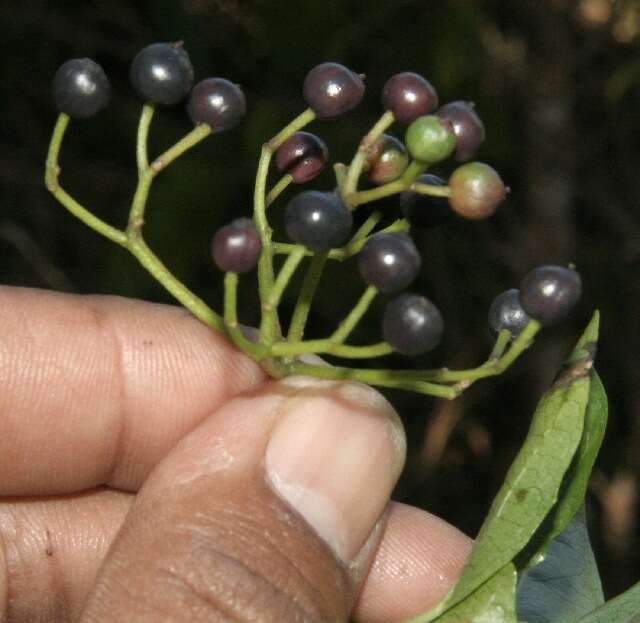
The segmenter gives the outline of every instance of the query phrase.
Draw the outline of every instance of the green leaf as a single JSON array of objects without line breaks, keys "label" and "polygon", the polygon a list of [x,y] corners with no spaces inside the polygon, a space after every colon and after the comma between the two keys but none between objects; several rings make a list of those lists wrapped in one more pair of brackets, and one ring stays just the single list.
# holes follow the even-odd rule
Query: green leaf
[{"label": "green leaf", "polygon": [[512,561],[527,545],[558,500],[564,477],[571,465],[582,439],[591,382],[590,376],[598,333],[599,316],[596,312],[552,387],[544,396],[535,412],[527,438],[507,474],[504,483],[493,502],[488,516],[478,534],[470,557],[459,581],[446,598],[436,608],[413,619],[414,623],[427,623],[460,602]]},{"label": "green leaf", "polygon": [[640,582],[639,582],[626,591],[579,620],[578,623],[638,623],[640,620]]},{"label": "green leaf", "polygon": [[604,600],[600,579],[594,555],[590,544],[585,521],[584,507],[581,507],[564,531],[550,544],[545,560],[535,567],[524,572],[520,577],[517,593],[517,611],[519,620],[529,623],[573,623],[602,604]]},{"label": "green leaf", "polygon": [[517,623],[515,597],[517,574],[515,566],[511,563],[506,565],[479,588],[437,619],[437,623]]},{"label": "green leaf", "polygon": [[527,548],[534,552],[528,554],[530,558],[528,565],[537,564],[543,560],[547,549],[551,543],[570,523],[575,514],[582,506],[587,489],[591,472],[599,451],[605,433],[608,416],[608,407],[606,393],[597,372],[593,370],[591,376],[591,382],[585,418],[584,430],[580,444],[570,468],[564,478],[558,503],[542,525],[537,536]]}]

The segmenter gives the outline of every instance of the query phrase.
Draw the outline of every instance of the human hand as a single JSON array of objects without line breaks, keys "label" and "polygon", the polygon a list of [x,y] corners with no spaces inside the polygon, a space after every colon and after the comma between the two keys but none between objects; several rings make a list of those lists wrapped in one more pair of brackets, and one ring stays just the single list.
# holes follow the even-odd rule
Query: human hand
[{"label": "human hand", "polygon": [[83,297],[4,287],[0,289],[0,613],[0,621],[346,621],[351,614],[357,622],[397,621],[432,606],[452,585],[470,548],[470,540],[451,526],[421,510],[388,501],[404,462],[405,442],[401,424],[389,404],[374,391],[361,385],[295,378],[278,382],[269,380],[255,363],[181,309],[112,297]]}]

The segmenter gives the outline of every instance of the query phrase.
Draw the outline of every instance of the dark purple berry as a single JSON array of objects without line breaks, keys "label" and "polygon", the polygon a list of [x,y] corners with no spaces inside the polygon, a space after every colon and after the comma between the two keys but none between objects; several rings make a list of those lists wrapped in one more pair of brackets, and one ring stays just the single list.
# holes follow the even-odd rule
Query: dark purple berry
[{"label": "dark purple berry", "polygon": [[493,330],[498,332],[504,329],[508,330],[512,336],[518,336],[524,329],[531,320],[520,304],[519,294],[519,290],[514,288],[505,291],[498,295],[491,304],[488,316],[489,323]]},{"label": "dark purple berry", "polygon": [[418,118],[410,124],[405,136],[405,142],[408,150],[414,160],[428,164],[440,162],[450,156],[455,149],[456,139],[451,122],[433,115],[427,115]]},{"label": "dark purple berry", "polygon": [[109,81],[100,65],[87,58],[80,58],[67,61],[60,66],[55,75],[53,83],[54,100],[59,111],[66,114],[70,117],[80,119],[89,118],[108,105],[110,98],[111,90]]},{"label": "dark purple berry", "polygon": [[506,196],[508,191],[497,172],[489,165],[479,162],[473,162],[461,166],[453,172],[449,180],[450,193],[449,202],[453,210],[462,217],[475,220],[486,218],[492,215]]},{"label": "dark purple berry", "polygon": [[348,240],[353,222],[351,213],[337,194],[329,192],[311,191],[305,191],[294,197],[288,204],[285,211],[285,225],[287,233],[291,239],[313,251],[319,252],[342,246]]},{"label": "dark purple berry", "polygon": [[394,292],[405,288],[414,280],[421,266],[421,258],[412,240],[406,233],[379,233],[374,235],[366,242],[358,256],[358,264],[361,275],[366,283],[374,286],[382,292]]},{"label": "dark purple berry", "polygon": [[[400,206],[404,217],[408,219],[412,227],[416,227],[427,228],[439,225],[448,219],[452,213],[447,198],[426,195],[411,191],[406,191],[400,194]],[[415,181],[419,183],[442,187],[446,186],[446,182],[442,179],[432,174],[422,174]]]},{"label": "dark purple berry", "polygon": [[223,78],[208,78],[197,83],[192,90],[189,97],[187,108],[189,116],[195,125],[206,124],[210,126],[214,132],[230,129],[237,125],[246,113],[246,106],[245,97],[240,87]]},{"label": "dark purple berry", "polygon": [[226,272],[245,273],[253,269],[256,265],[262,248],[260,236],[252,220],[245,218],[238,218],[218,230],[214,236],[212,243],[212,255],[215,263],[219,269]]},{"label": "dark purple berry", "polygon": [[407,355],[418,355],[429,351],[436,347],[441,339],[444,327],[442,316],[436,306],[426,298],[415,294],[403,294],[390,301],[386,306],[383,318],[383,337],[397,352]]},{"label": "dark purple berry", "polygon": [[277,150],[275,154],[275,162],[277,167],[282,173],[291,175],[294,183],[300,184],[312,180],[322,171],[328,159],[328,148],[321,138],[311,133],[300,131],[288,138]]},{"label": "dark purple berry", "polygon": [[303,93],[305,101],[319,119],[329,119],[337,117],[355,108],[363,98],[365,88],[362,78],[351,70],[340,64],[332,62],[326,62],[316,66],[306,75],[303,86]]},{"label": "dark purple berry", "polygon": [[183,48],[181,43],[154,43],[144,48],[134,57],[130,71],[130,78],[133,88],[144,101],[153,104],[167,106],[175,104],[182,100],[188,93],[192,87],[194,75],[193,68],[187,53]]},{"label": "dark purple berry", "polygon": [[542,265],[529,272],[522,281],[520,288],[520,302],[527,315],[544,325],[552,325],[566,318],[581,296],[582,285],[579,273],[571,268],[555,265]]},{"label": "dark purple berry", "polygon": [[407,125],[419,117],[430,113],[438,107],[438,96],[433,86],[424,78],[418,74],[411,72],[403,72],[394,75],[387,82],[383,88],[382,99],[384,109],[392,112],[399,123]]},{"label": "dark purple berry", "polygon": [[368,178],[374,185],[381,185],[393,181],[403,174],[409,163],[409,157],[405,146],[395,137],[389,134],[383,134],[368,148],[367,155],[366,164],[369,168]]},{"label": "dark purple berry", "polygon": [[447,104],[440,108],[435,114],[442,118],[447,119],[452,123],[457,140],[456,145],[455,157],[457,161],[462,162],[466,161],[473,157],[485,138],[485,129],[483,123],[477,114],[474,109],[473,104],[462,101],[455,101]]}]

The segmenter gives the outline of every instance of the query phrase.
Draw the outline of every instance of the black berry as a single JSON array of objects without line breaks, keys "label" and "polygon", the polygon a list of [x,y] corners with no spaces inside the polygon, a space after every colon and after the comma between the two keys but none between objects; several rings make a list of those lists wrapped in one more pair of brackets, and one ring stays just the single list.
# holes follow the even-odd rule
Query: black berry
[{"label": "black berry", "polygon": [[433,86],[424,78],[418,74],[411,72],[404,72],[393,75],[387,82],[383,88],[382,97],[383,107],[393,113],[398,122],[407,125],[419,117],[430,113],[438,107],[438,96]]},{"label": "black berry", "polygon": [[452,123],[456,137],[456,144],[455,157],[457,161],[462,162],[466,161],[473,157],[485,138],[485,128],[480,118],[475,111],[472,104],[464,101],[456,101],[446,104],[437,111],[436,115],[442,118],[447,119]]},{"label": "black berry", "polygon": [[358,256],[358,265],[361,274],[366,283],[374,286],[382,292],[394,292],[405,288],[414,280],[421,266],[421,258],[412,240],[407,234],[399,233],[379,233],[372,236],[364,245]]},{"label": "black berry", "polygon": [[486,218],[492,215],[506,196],[508,190],[505,186],[497,172],[490,166],[480,162],[473,162],[461,166],[454,171],[449,180],[450,193],[449,202],[453,210],[458,214],[466,218],[476,220]]},{"label": "black berry", "polygon": [[488,316],[489,323],[493,330],[498,332],[504,329],[508,330],[512,336],[518,336],[530,321],[529,317],[522,307],[519,297],[519,290],[514,288],[505,291],[498,295],[491,304]]},{"label": "black berry", "polygon": [[418,355],[429,351],[436,347],[440,341],[443,333],[444,326],[441,314],[435,305],[425,297],[413,294],[402,294],[387,304],[383,318],[383,332],[384,338],[397,352],[407,355]]},{"label": "black berry", "polygon": [[362,78],[349,69],[338,63],[326,62],[316,66],[306,75],[303,86],[303,93],[305,101],[319,119],[329,119],[337,117],[355,108],[360,102],[364,94],[364,84]]},{"label": "black berry", "polygon": [[351,213],[336,193],[313,191],[306,191],[299,194],[288,203],[285,212],[285,225],[287,233],[291,239],[313,251],[320,252],[341,246],[348,241],[353,222]]},{"label": "black berry", "polygon": [[291,175],[294,183],[300,184],[312,180],[322,171],[328,159],[328,148],[321,138],[311,133],[300,131],[288,138],[277,150],[275,154],[275,162],[278,169],[283,173]]},{"label": "black berry", "polygon": [[187,95],[192,86],[194,75],[193,68],[188,55],[180,43],[154,43],[144,48],[134,57],[130,70],[130,78],[133,88],[144,101],[153,104],[168,106],[178,103]]},{"label": "black berry", "polygon": [[[404,217],[408,219],[412,227],[428,228],[436,226],[449,219],[452,213],[447,198],[426,195],[410,191],[406,191],[400,194],[400,206]],[[422,174],[415,181],[419,183],[442,187],[446,186],[446,182],[437,176],[432,174]]]},{"label": "black berry", "polygon": [[187,106],[188,114],[194,124],[208,124],[215,132],[230,129],[237,125],[246,113],[246,103],[244,94],[239,86],[223,78],[208,78],[195,85],[190,94]]},{"label": "black berry", "polygon": [[54,100],[59,111],[73,118],[82,119],[90,117],[106,107],[110,99],[111,90],[109,81],[100,65],[87,58],[68,60],[60,66],[55,75],[53,83]]},{"label": "black berry", "polygon": [[262,247],[260,237],[252,220],[245,218],[238,218],[218,230],[214,236],[212,243],[212,254],[214,261],[220,270],[227,272],[244,273],[250,271],[256,266]]},{"label": "black berry", "polygon": [[388,183],[400,177],[407,167],[409,163],[409,157],[405,146],[395,137],[389,134],[382,134],[370,147],[367,153],[366,164],[369,168],[368,178],[374,185],[380,185]]},{"label": "black berry", "polygon": [[553,265],[544,265],[534,269],[527,274],[520,285],[520,303],[527,314],[544,325],[552,325],[566,318],[581,296],[582,285],[580,276],[577,271],[563,266]]},{"label": "black berry", "polygon": [[414,120],[408,128],[405,137],[405,142],[408,150],[414,160],[428,164],[440,162],[450,156],[455,149],[456,139],[451,122],[433,115],[425,115]]}]

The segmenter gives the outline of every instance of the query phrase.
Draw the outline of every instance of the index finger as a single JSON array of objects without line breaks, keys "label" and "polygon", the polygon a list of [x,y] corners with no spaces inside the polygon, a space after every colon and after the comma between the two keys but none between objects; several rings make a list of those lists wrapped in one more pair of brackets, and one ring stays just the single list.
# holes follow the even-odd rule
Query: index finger
[{"label": "index finger", "polygon": [[127,490],[136,490],[149,471],[177,441],[229,398],[264,381],[263,371],[221,335],[202,324],[181,308],[115,297],[79,296],[29,289],[0,287],[0,478],[0,495],[53,494],[72,492],[104,484]]}]

